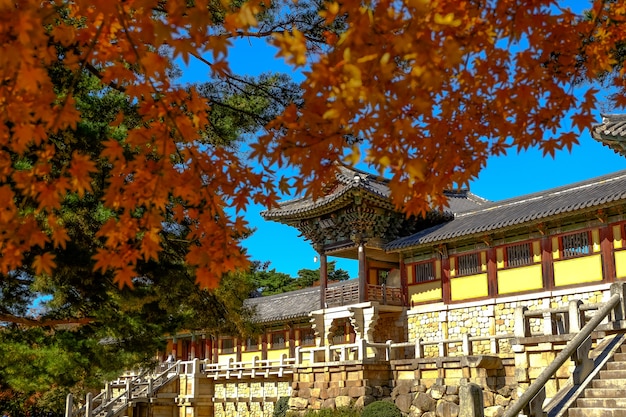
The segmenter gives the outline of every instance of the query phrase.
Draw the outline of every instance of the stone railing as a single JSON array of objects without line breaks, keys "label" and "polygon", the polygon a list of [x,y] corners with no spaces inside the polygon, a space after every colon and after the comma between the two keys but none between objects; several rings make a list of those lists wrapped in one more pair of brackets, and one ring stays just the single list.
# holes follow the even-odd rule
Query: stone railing
[{"label": "stone railing", "polygon": [[[543,405],[546,399],[546,384],[570,358],[574,363],[574,368],[571,374],[573,386],[582,384],[594,369],[594,361],[588,356],[592,346],[592,336],[593,332],[600,329],[604,320],[609,328],[621,328],[626,313],[625,306],[625,288],[624,283],[613,283],[610,290],[611,297],[602,305],[583,308],[579,301],[571,301],[567,309],[549,309],[533,311],[517,308],[515,315],[515,336],[519,338],[516,342],[520,344],[513,347],[516,352],[522,353],[524,341],[530,339],[540,340],[544,337],[552,338],[561,332],[572,336],[568,343],[532,382],[516,402],[506,410],[504,417],[516,417],[519,413],[532,417],[544,416]],[[543,320],[543,334],[538,336],[531,333],[530,319],[538,319]],[[585,312],[590,308],[597,310],[593,316],[587,322]]]},{"label": "stone railing", "polygon": [[274,360],[262,360],[255,356],[251,361],[236,362],[232,358],[226,363],[204,363],[202,372],[209,378],[218,379],[227,379],[236,378],[240,379],[246,377],[251,378],[262,377],[266,377],[273,375],[280,377],[287,374],[293,373],[293,366],[295,362],[295,358],[289,358],[283,354],[280,359]]}]

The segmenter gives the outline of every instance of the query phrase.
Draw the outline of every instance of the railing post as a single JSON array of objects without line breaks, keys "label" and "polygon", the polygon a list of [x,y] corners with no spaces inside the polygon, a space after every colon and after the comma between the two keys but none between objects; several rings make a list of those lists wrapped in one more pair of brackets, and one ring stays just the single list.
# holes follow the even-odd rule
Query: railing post
[{"label": "railing post", "polygon": [[582,300],[571,300],[568,305],[569,329],[568,333],[572,333],[579,332],[584,324],[583,323],[583,317],[580,308],[582,304]]},{"label": "railing post", "polygon": [[392,359],[391,357],[392,353],[391,348],[392,340],[387,340],[386,343],[386,361],[390,361]]},{"label": "railing post", "polygon": [[367,357],[367,343],[365,339],[359,339],[357,343],[358,343],[358,360],[361,361],[365,360]]},{"label": "railing post", "polygon": [[553,314],[550,312],[544,312],[543,315],[543,334],[546,335],[553,335],[557,332],[554,332],[555,328],[553,325],[553,320],[552,322]]},{"label": "railing post", "polygon": [[422,342],[422,339],[419,337],[417,337],[415,341],[415,353],[414,351],[415,357],[416,359],[423,358],[424,356],[424,348],[421,342]]},{"label": "railing post", "polygon": [[132,399],[131,380],[132,379],[128,378],[126,380],[126,403],[130,402],[131,398]]},{"label": "railing post", "polygon": [[529,417],[542,417],[545,415],[543,411],[543,403],[545,402],[546,396],[545,386],[543,386],[532,399],[531,399],[523,410],[523,412]]},{"label": "railing post", "polygon": [[91,417],[92,411],[92,393],[88,393],[86,394],[85,407],[85,417]]},{"label": "railing post", "polygon": [[325,347],[325,357],[324,361],[326,362],[330,362],[331,360],[331,346],[332,345],[328,344]]},{"label": "railing post", "polygon": [[71,393],[66,396],[66,398],[65,417],[72,417],[73,401],[73,396]]},{"label": "railing post", "polygon": [[194,358],[192,362],[192,375],[195,376],[198,374],[200,369],[199,364],[199,360],[198,358]]},{"label": "railing post", "polygon": [[442,357],[446,357],[448,353],[448,348],[447,341],[441,340],[438,344],[439,356]]},{"label": "railing post", "polygon": [[528,308],[524,306],[519,306],[515,308],[514,315],[514,336],[519,338],[520,337],[526,337],[530,336],[530,323],[526,320],[525,313]]},{"label": "railing post", "polygon": [[465,332],[462,336],[462,351],[464,355],[471,355],[472,353],[472,343],[470,339],[470,334]]},{"label": "railing post", "polygon": [[626,296],[626,292],[625,294],[626,287],[624,282],[611,283],[610,292],[611,297],[617,293],[620,297],[620,301],[613,310],[610,320],[614,321],[618,321],[626,319],[626,306],[625,302]]},{"label": "railing post", "polygon": [[[301,364],[301,347],[299,346],[298,345],[295,349],[295,365],[298,366]],[[256,360],[256,357],[255,358]]]},{"label": "railing post", "polygon": [[572,375],[573,384],[580,385],[590,374],[594,368],[594,361],[588,357],[593,343],[590,335],[577,349],[571,357],[575,364],[575,368]]},{"label": "railing post", "polygon": [[153,378],[151,377],[149,377],[148,382],[148,390],[147,394],[148,398],[152,397],[153,387]]}]

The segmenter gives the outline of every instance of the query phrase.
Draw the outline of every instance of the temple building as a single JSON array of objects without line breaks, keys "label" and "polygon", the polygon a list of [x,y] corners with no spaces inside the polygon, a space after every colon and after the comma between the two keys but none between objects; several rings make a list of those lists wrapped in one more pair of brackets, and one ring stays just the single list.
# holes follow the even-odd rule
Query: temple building
[{"label": "temple building", "polygon": [[[340,165],[335,180],[321,199],[296,198],[262,213],[263,218],[295,227],[320,255],[320,285],[288,293],[249,299],[246,304],[255,310],[260,335],[244,339],[235,335],[207,335],[198,331],[169,338],[167,350],[183,361],[201,360],[203,372],[211,381],[207,412],[193,409],[196,394],[176,395],[179,412],[163,411],[160,415],[198,416],[271,415],[270,404],[282,396],[290,396],[291,409],[322,408],[339,406],[340,396],[362,406],[370,398],[380,399],[404,384],[431,386],[471,381],[481,386],[485,395],[506,388],[516,398],[530,393],[524,407],[530,407],[539,394],[556,399],[561,410],[574,406],[564,398],[577,398],[581,393],[567,390],[586,386],[626,339],[626,305],[623,286],[626,281],[626,170],[557,188],[495,202],[485,200],[467,190],[447,190],[448,205],[445,210],[434,209],[424,217],[407,217],[392,204],[387,179]],[[626,157],[626,116],[607,116],[591,131],[594,138]],[[358,261],[358,277],[338,283],[327,283],[328,256]],[[543,372],[555,362],[551,379],[543,381]],[[626,404],[611,408],[618,415],[626,415]],[[590,347],[603,350],[589,359]],[[573,349],[563,360],[556,353]],[[569,417],[601,414],[583,414],[570,411]],[[598,310],[597,323],[590,316]],[[613,383],[626,384],[626,378]]]}]

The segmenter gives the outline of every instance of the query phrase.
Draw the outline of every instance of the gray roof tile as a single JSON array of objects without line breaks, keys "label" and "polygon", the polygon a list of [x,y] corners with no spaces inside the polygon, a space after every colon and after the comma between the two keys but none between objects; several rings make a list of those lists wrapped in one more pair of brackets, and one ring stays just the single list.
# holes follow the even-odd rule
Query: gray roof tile
[{"label": "gray roof tile", "polygon": [[626,200],[626,171],[621,171],[616,173],[574,184],[528,195],[501,201],[486,204],[476,209],[457,214],[453,220],[421,231],[413,235],[394,240],[386,245],[386,250],[395,251],[426,244],[434,244],[461,237],[477,234],[487,233],[502,228],[515,226],[525,223],[542,221],[557,215],[583,209],[596,208],[612,202]]}]

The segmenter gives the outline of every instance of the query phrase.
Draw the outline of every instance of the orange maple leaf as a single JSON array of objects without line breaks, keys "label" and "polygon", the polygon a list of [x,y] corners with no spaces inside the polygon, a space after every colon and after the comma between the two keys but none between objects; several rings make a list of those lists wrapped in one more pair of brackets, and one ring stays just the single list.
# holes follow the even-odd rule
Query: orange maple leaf
[{"label": "orange maple leaf", "polygon": [[48,275],[52,275],[53,268],[56,268],[56,264],[54,261],[55,255],[49,252],[43,253],[45,254],[35,256],[31,266],[35,269],[35,273],[38,275],[44,274]]}]

